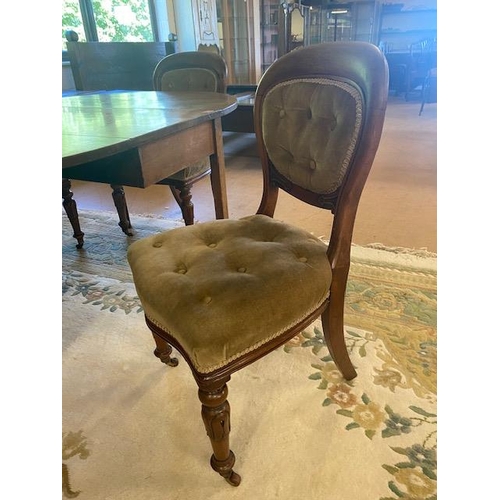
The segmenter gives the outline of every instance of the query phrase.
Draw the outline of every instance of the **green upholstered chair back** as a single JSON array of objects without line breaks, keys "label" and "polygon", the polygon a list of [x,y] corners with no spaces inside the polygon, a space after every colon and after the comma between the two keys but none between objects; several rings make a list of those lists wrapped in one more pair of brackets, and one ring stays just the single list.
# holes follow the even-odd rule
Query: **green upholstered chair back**
[{"label": "green upholstered chair back", "polygon": [[[297,49],[277,60],[263,76],[257,89],[254,114],[256,132],[263,161],[265,183],[272,187],[276,186],[313,205],[336,211],[343,199],[342,192],[348,193],[350,207],[354,201],[354,212],[365,181],[372,164],[381,134],[388,92],[387,64],[383,55],[377,47],[363,42],[330,42]],[[266,214],[269,202],[263,199],[260,211]]]},{"label": "green upholstered chair back", "polygon": [[185,91],[198,91],[217,92],[217,75],[213,72],[204,68],[181,68],[179,69],[174,69],[164,73],[160,80],[160,90]]},{"label": "green upholstered chair back", "polygon": [[[226,93],[227,85],[226,81],[227,73],[227,66],[223,58],[216,53],[210,52],[187,51],[172,54],[162,59],[155,68],[153,74],[153,86],[155,90],[176,91],[196,91]],[[183,182],[198,178],[202,173],[210,171],[210,163],[208,157],[192,165],[186,165],[184,169],[172,175],[169,179]]]},{"label": "green upholstered chair back", "polygon": [[294,184],[315,193],[330,194],[335,192],[344,179],[358,140],[362,124],[363,98],[358,88],[345,82],[333,79],[321,78],[298,78],[281,83],[270,89],[265,98],[262,120],[263,139],[270,159],[278,172]]},{"label": "green upholstered chair back", "polygon": [[153,86],[155,90],[192,91],[204,91],[226,93],[226,87],[227,67],[223,58],[216,53],[208,52],[188,51],[172,54],[162,59],[157,65],[153,73]]}]

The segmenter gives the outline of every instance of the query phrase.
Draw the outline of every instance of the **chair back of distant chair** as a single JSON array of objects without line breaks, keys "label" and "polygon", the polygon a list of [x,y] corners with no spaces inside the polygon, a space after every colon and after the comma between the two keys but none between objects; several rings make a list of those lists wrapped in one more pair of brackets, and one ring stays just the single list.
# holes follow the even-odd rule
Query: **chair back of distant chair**
[{"label": "chair back of distant chair", "polygon": [[155,68],[153,74],[153,86],[155,90],[190,91],[207,91],[225,93],[227,85],[226,81],[227,75],[227,67],[225,61],[220,55],[210,52],[188,51],[172,54],[167,56],[160,61]]},{"label": "chair back of distant chair", "polygon": [[[226,82],[227,68],[225,61],[219,54],[209,52],[188,51],[171,54],[162,59],[155,67],[152,78],[154,91],[196,91],[225,93],[227,86]],[[171,176],[159,182],[170,186],[173,195],[181,209],[186,226],[194,223],[194,206],[191,198],[191,186],[196,182],[211,172],[211,165],[208,157],[191,165],[186,166]]]}]

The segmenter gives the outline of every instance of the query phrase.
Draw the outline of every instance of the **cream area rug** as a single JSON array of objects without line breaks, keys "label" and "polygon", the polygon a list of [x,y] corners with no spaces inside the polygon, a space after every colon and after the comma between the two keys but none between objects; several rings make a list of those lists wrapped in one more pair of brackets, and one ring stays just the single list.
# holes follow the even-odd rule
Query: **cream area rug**
[{"label": "cream area rug", "polygon": [[346,330],[348,346],[359,377],[349,382],[343,380],[327,352],[319,321],[268,356],[234,374],[228,385],[232,413],[231,446],[236,456],[235,470],[243,477],[240,487],[234,489],[210,468],[211,447],[201,419],[197,388],[188,366],[180,356],[177,368],[166,367],[153,355],[154,343],[145,322],[126,259],[127,246],[138,238],[183,224],[179,221],[132,216],[135,236],[128,237],[120,231],[115,213],[81,211],[80,219],[85,238],[84,248],[78,251],[66,215],[62,216],[62,308],[63,374],[62,441],[63,498],[78,498],[82,500],[198,500],[223,499],[260,500],[274,499],[341,500],[431,500],[437,498],[436,331],[436,256],[425,252],[376,246],[352,248],[352,262],[346,304]]}]

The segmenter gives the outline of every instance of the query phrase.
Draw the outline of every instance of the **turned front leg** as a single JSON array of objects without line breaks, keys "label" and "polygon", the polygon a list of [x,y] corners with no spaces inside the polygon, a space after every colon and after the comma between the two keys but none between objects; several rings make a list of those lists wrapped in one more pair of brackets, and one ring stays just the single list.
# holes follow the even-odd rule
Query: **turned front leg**
[{"label": "turned front leg", "polygon": [[79,223],[79,220],[76,203],[73,199],[73,193],[71,190],[71,183],[69,179],[62,178],[62,190],[63,206],[70,222],[73,230],[73,236],[77,241],[76,248],[81,249],[84,243],[84,234],[81,230]]},{"label": "turned front leg", "polygon": [[172,347],[163,339],[156,334],[157,333],[152,332],[156,345],[156,347],[154,351],[154,355],[159,358],[161,362],[168,365],[174,367],[178,365],[178,359],[174,357],[171,357]]},{"label": "turned front leg", "polygon": [[198,394],[202,405],[202,416],[204,424],[214,452],[210,461],[212,468],[222,476],[233,486],[238,486],[242,478],[232,470],[235,462],[235,456],[229,447],[230,419],[230,407],[227,399],[228,389],[226,383],[229,379],[225,380],[205,387],[200,385]]}]

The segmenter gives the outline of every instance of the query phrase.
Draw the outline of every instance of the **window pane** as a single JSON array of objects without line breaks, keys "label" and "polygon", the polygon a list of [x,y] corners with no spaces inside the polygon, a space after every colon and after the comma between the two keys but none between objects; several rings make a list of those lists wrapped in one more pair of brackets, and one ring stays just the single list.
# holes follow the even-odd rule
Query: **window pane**
[{"label": "window pane", "polygon": [[102,42],[139,42],[154,41],[153,33],[151,24],[148,0],[92,0],[92,4],[97,27],[98,39]]},{"label": "window pane", "polygon": [[78,35],[80,41],[86,41],[80,8],[78,0],[62,0],[62,50],[66,50],[66,44],[65,31],[70,30],[75,31]]},{"label": "window pane", "polygon": [[[86,0],[92,5],[99,42],[139,42],[154,41],[154,37],[151,22],[148,0]],[[62,29],[63,51],[66,47],[65,30],[75,31],[78,35],[79,41],[87,41],[85,34],[79,0],[62,0]]]}]

